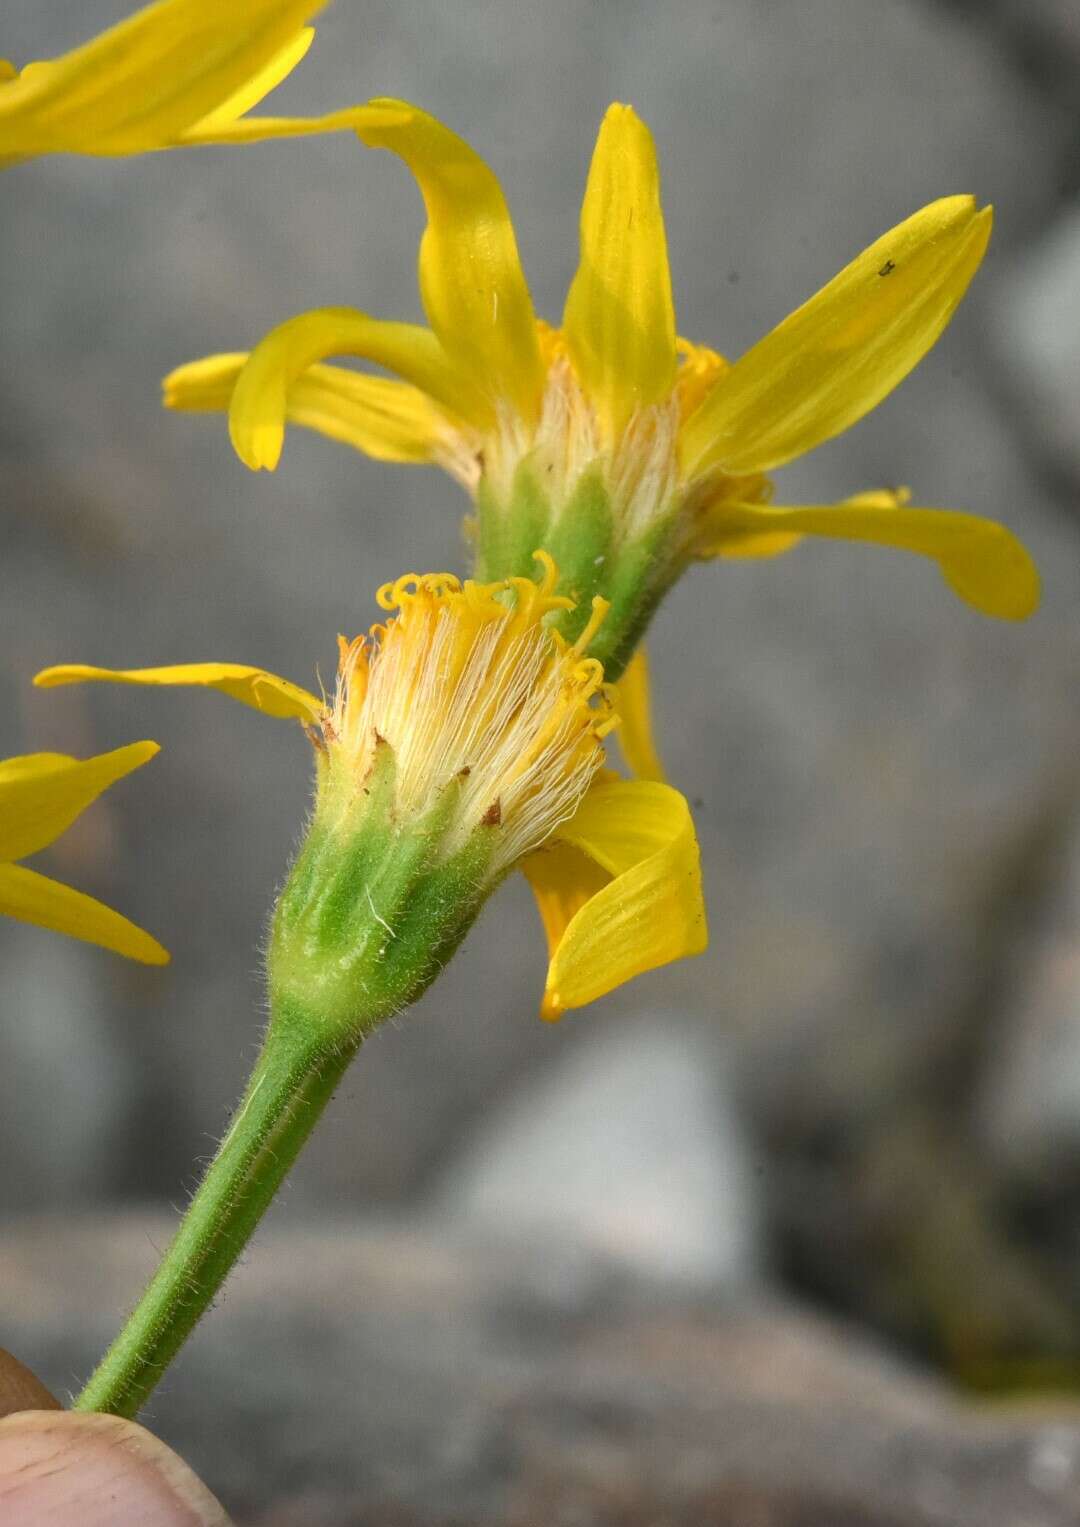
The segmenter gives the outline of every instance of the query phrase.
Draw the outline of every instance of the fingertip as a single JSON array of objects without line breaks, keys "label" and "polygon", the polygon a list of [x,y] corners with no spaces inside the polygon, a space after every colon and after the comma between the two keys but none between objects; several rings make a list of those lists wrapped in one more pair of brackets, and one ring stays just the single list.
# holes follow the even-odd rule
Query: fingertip
[{"label": "fingertip", "polygon": [[10,1353],[0,1348],[0,1419],[16,1412],[30,1410],[60,1410],[60,1404],[35,1375]]},{"label": "fingertip", "polygon": [[136,1423],[112,1416],[47,1410],[17,1412],[0,1421],[0,1522],[18,1522],[21,1527],[115,1527],[118,1522],[137,1522],[142,1527],[230,1527],[225,1511],[186,1464],[163,1443]]}]

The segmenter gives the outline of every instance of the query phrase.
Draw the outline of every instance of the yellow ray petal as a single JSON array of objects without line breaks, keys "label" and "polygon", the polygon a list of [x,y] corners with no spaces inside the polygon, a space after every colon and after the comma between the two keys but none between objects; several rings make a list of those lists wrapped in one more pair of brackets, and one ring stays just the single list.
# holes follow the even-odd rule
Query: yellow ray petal
[{"label": "yellow ray petal", "polygon": [[885,234],[747,353],[716,384],[683,426],[681,444],[685,470],[695,472],[716,464],[733,473],[766,471],[806,452],[852,425],[886,396],[920,360],[942,332],[982,260],[991,232],[991,208],[977,212],[972,196],[953,196],[931,203]]},{"label": "yellow ray petal", "polygon": [[259,71],[253,75],[231,96],[189,130],[198,133],[231,123],[257,105],[279,85],[297,66],[307,54],[315,38],[315,28],[304,27]]},{"label": "yellow ray petal", "polygon": [[544,848],[528,857],[522,867],[534,893],[546,936],[549,960],[553,960],[569,923],[588,901],[611,882],[612,876],[578,849],[557,840],[551,840]]},{"label": "yellow ray petal", "polygon": [[724,536],[718,539],[700,554],[706,557],[717,557],[733,560],[766,559],[786,553],[801,541],[802,536],[796,532],[770,531],[769,532]]},{"label": "yellow ray petal", "polygon": [[429,322],[455,363],[487,397],[508,399],[527,421],[538,415],[544,379],[533,308],[520,261],[511,218],[499,182],[491,170],[465,142],[430,115],[404,102],[381,98],[370,103],[370,113],[358,126],[359,137],[370,147],[383,147],[398,154],[417,178],[429,220],[420,245],[419,272],[421,296]]},{"label": "yellow ray petal", "polygon": [[[437,446],[446,438],[446,418],[425,394],[410,385],[333,366],[314,364],[287,387],[286,418],[292,424],[309,429],[350,446],[376,459],[402,463],[429,463],[438,457]],[[249,355],[245,352],[211,356],[179,367],[163,380],[163,404],[173,410],[197,412],[228,412],[235,383]]]},{"label": "yellow ray petal", "polygon": [[19,865],[0,863],[0,914],[33,924],[104,947],[143,963],[161,965],[168,963],[170,955],[154,938],[121,915],[96,900],[65,885]]},{"label": "yellow ray petal", "polygon": [[238,456],[253,470],[276,468],[282,448],[291,387],[308,368],[330,354],[353,354],[397,372],[451,412],[469,417],[482,407],[466,382],[454,371],[434,334],[421,326],[377,320],[351,308],[325,308],[298,315],[271,331],[251,352],[235,383],[229,413],[230,436]]},{"label": "yellow ray petal", "polygon": [[85,760],[49,753],[26,755],[0,760],[0,861],[14,860],[35,853],[56,839],[106,788],[155,756],[160,748],[153,741],[142,741]]},{"label": "yellow ray petal", "polygon": [[731,369],[727,359],[708,346],[700,345],[680,336],[676,340],[676,350],[679,357],[676,376],[676,390],[680,405],[681,417],[687,417],[697,408],[723,375]]},{"label": "yellow ray petal", "polygon": [[674,843],[681,845],[688,839],[696,845],[692,818],[685,797],[671,785],[653,781],[626,781],[609,774],[592,786],[575,815],[557,829],[557,838],[580,849],[610,873],[618,876]]},{"label": "yellow ray petal", "polygon": [[259,668],[227,663],[196,663],[130,670],[115,670],[85,665],[58,665],[39,672],[32,681],[38,688],[93,681],[160,686],[193,685],[213,688],[248,706],[275,718],[296,719],[306,723],[318,720],[324,709],[322,701],[299,686]]},{"label": "yellow ray petal", "polygon": [[715,538],[700,551],[703,556],[722,554],[726,537],[776,532],[814,535],[879,544],[921,554],[936,561],[943,578],[963,601],[985,614],[1005,619],[1025,619],[1037,608],[1040,595],[1039,574],[1029,553],[1019,540],[1002,525],[973,515],[945,509],[906,507],[906,495],[883,491],[864,494],[835,505],[789,507],[754,505],[724,505],[714,520]]},{"label": "yellow ray petal", "polygon": [[91,41],[55,59],[30,65],[0,91],[0,157],[20,156],[57,150],[107,155],[134,153],[175,144],[177,137],[234,98],[253,79],[262,78],[294,41],[302,25],[322,9],[327,0],[158,0]]},{"label": "yellow ray petal", "polygon": [[581,212],[581,260],[569,290],[563,320],[563,332],[577,373],[611,439],[621,431],[635,408],[662,400],[674,387],[676,368],[675,318],[655,146],[650,131],[629,105],[613,104],[605,115],[594,152]]},{"label": "yellow ray petal", "polygon": [[[522,867],[537,893],[552,949],[541,1014],[549,1020],[608,993],[634,976],[684,956],[701,953],[707,942],[698,848],[686,799],[669,786],[649,781],[603,781],[592,788],[574,817],[558,829],[555,842],[527,858]],[[612,878],[598,889],[595,868],[587,871],[578,885],[573,878],[584,854]]]},{"label": "yellow ray petal", "polygon": [[179,135],[173,147],[239,146],[272,140],[324,134],[339,131],[354,131],[368,109],[364,106],[351,106],[314,117],[280,117],[259,115],[220,119],[214,114]]},{"label": "yellow ray petal", "polygon": [[616,685],[616,709],[621,722],[616,733],[622,753],[631,772],[640,780],[664,781],[666,777],[656,746],[652,721],[651,690],[648,660],[645,647],[639,645]]}]

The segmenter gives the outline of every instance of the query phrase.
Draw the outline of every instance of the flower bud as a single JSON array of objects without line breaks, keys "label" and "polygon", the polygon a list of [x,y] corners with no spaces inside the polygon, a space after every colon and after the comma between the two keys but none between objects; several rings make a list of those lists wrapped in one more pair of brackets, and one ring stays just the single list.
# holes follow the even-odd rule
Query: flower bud
[{"label": "flower bud", "polygon": [[354,641],[342,641],[335,699],[310,732],[317,759],[316,800],[308,834],[275,910],[269,963],[273,1012],[282,1020],[315,1023],[332,1035],[362,1033],[416,999],[440,970],[501,878],[575,813],[604,758],[602,738],[614,723],[599,661],[581,655],[605,611],[599,600],[575,644],[568,643],[549,623],[572,602],[553,593],[558,574],[545,555],[543,580],[512,578],[488,586],[442,574],[405,576],[379,590],[378,601],[391,617]]}]

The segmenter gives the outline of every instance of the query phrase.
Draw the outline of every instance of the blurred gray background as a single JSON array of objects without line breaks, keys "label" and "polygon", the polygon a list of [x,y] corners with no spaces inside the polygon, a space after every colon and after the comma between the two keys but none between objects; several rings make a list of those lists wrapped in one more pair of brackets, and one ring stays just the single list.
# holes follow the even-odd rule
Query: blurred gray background
[{"label": "blurred gray background", "polygon": [[[1076,1208],[1080,1205],[1080,182],[1080,22],[1070,0],[679,0],[338,1],[272,109],[312,113],[384,93],[415,99],[469,138],[503,178],[538,311],[557,321],[575,263],[578,207],[597,125],[609,100],[632,101],[657,135],[681,332],[736,356],[882,231],[934,196],[968,190],[997,207],[987,262],[944,339],[903,387],[858,428],[778,475],[781,502],[828,501],[869,486],[909,484],[918,503],[967,508],[1008,523],[1032,548],[1046,579],[1043,610],[1021,628],[986,621],[956,602],[928,563],[868,547],[807,544],[780,561],[701,567],[665,603],[652,634],[660,733],[670,774],[696,805],[713,937],[703,958],[647,977],[555,1028],[536,1020],[544,946],[524,882],[505,887],[427,1000],[368,1044],[275,1212],[435,1209],[461,1224],[559,1228],[635,1268],[697,1280],[770,1281],[860,1317],[907,1348],[977,1381],[1078,1352]],[[414,272],[422,204],[401,163],[342,135],[229,151],[174,152],[128,161],[40,160],[6,173],[0,251],[1,753],[53,748],[84,755],[148,735],[163,753],[91,811],[38,865],[132,915],[173,949],[172,966],[150,972],[37,930],[0,926],[0,1209],[8,1216],[140,1200],[178,1201],[224,1124],[259,1041],[265,920],[308,808],[310,761],[304,736],[205,692],[94,688],[35,693],[33,671],[66,659],[121,667],[217,658],[261,664],[305,684],[333,668],[335,635],[368,626],[378,583],[408,568],[462,568],[462,498],[434,471],[384,466],[295,431],[276,475],[250,475],[231,454],[223,418],[165,415],[158,379],[181,360],[249,344],[298,309],[342,302],[388,317],[419,318]],[[60,50],[131,8],[125,3],[6,0],[0,50],[19,62]]]}]

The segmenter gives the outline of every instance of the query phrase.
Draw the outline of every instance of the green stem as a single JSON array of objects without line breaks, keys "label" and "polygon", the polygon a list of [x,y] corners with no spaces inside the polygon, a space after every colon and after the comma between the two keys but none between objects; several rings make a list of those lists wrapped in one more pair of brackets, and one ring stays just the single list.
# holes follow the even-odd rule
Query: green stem
[{"label": "green stem", "polygon": [[317,1049],[291,1029],[272,1027],[238,1110],[161,1263],[127,1322],[76,1400],[75,1410],[135,1416],[216,1294],[256,1228],[357,1049],[358,1041],[336,1050]]}]

